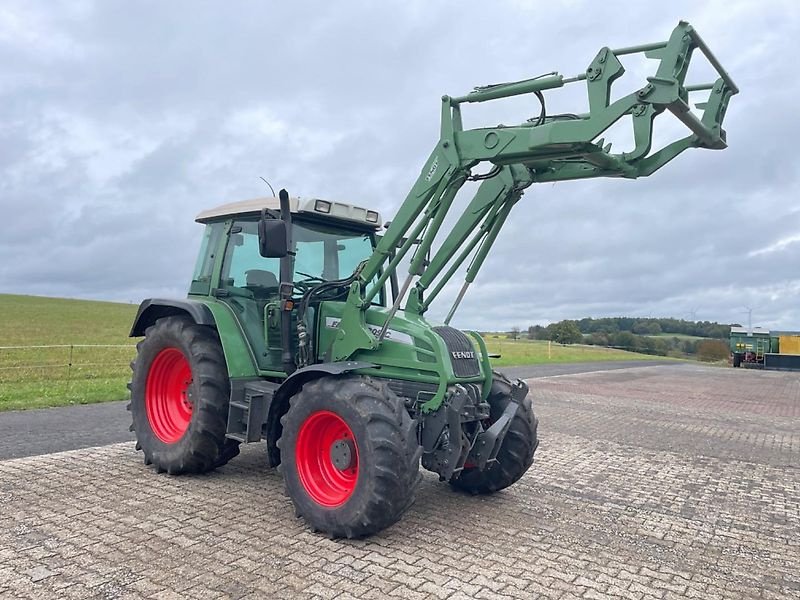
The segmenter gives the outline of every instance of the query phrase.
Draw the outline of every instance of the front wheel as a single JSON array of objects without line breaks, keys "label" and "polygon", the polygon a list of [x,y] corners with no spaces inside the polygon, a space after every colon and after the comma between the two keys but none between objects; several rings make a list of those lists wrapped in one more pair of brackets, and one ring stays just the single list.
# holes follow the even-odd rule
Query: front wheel
[{"label": "front wheel", "polygon": [[326,533],[332,537],[360,537],[377,532],[396,522],[414,501],[416,487],[420,479],[419,468],[421,449],[417,441],[415,423],[408,414],[402,401],[382,383],[368,377],[346,375],[339,377],[323,377],[307,383],[291,400],[289,410],[282,420],[282,434],[278,444],[281,451],[281,470],[287,491],[297,511],[314,530]]},{"label": "front wheel", "polygon": [[484,470],[473,468],[464,468],[458,477],[449,481],[452,487],[475,494],[488,494],[504,489],[519,480],[532,465],[535,451],[539,445],[537,435],[538,421],[533,412],[531,400],[527,395],[527,385],[521,382],[516,387],[502,374],[493,371],[493,382],[488,401],[490,405],[490,421],[494,422],[502,415],[509,403],[517,402],[517,410],[510,424],[496,457],[496,462]]}]

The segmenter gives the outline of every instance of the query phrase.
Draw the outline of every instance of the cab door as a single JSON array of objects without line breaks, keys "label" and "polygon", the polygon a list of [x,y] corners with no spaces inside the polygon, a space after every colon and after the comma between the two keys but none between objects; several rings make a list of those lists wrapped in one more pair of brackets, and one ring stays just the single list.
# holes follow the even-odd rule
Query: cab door
[{"label": "cab door", "polygon": [[259,252],[257,220],[238,220],[231,224],[221,270],[217,297],[231,308],[250,346],[259,369],[273,371],[281,371],[279,312],[278,308],[279,292],[279,259],[262,257]]}]

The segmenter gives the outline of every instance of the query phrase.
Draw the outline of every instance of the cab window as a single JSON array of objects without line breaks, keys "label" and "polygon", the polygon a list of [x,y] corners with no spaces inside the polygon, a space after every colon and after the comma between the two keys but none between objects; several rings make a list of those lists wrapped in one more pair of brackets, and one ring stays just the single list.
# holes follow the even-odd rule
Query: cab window
[{"label": "cab window", "polygon": [[[342,279],[351,275],[360,263],[368,259],[372,255],[374,239],[371,233],[295,220],[293,224],[292,237],[295,253],[293,280],[311,282],[322,280],[327,281]],[[223,264],[220,287],[256,291],[263,289],[277,292],[280,279],[280,261],[276,258],[264,258],[259,253],[257,220],[243,220],[233,222]],[[383,293],[380,293],[380,305],[384,302]]]},{"label": "cab window", "polygon": [[224,222],[206,224],[203,235],[197,261],[195,266],[189,291],[190,294],[209,294],[215,256],[221,240],[224,230]]}]

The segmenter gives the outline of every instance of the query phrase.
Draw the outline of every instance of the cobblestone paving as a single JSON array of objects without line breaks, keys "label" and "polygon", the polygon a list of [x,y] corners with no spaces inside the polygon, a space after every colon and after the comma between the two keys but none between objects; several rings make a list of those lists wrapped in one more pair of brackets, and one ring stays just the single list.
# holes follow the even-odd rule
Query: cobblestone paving
[{"label": "cobblestone paving", "polygon": [[457,494],[431,476],[425,477],[415,505],[401,523],[365,541],[332,541],[309,532],[293,514],[277,473],[264,468],[262,445],[249,447],[225,468],[206,476],[176,477],[155,474],[128,443],[0,462],[0,598],[635,598],[800,598],[800,378],[798,374],[675,366],[565,376],[533,381],[542,441],[534,467],[516,486],[488,498]]}]

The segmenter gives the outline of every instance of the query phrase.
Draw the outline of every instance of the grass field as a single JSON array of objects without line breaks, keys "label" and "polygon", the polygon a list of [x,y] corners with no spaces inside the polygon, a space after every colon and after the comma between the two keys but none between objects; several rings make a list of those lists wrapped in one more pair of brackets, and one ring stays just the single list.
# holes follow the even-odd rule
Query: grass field
[{"label": "grass field", "polygon": [[509,339],[501,334],[485,334],[485,339],[490,353],[497,353],[502,356],[498,359],[492,359],[492,364],[498,367],[537,364],[602,361],[643,360],[662,360],[666,357],[635,353],[609,348],[585,345],[568,345],[564,346],[554,343],[548,347],[548,341],[534,340],[515,340]]},{"label": "grass field", "polygon": [[677,338],[680,340],[689,340],[694,341],[707,340],[711,338],[708,338],[684,334],[668,333],[660,333],[662,334],[648,336],[646,337],[665,338]]},{"label": "grass field", "polygon": [[[134,341],[127,336],[137,309],[136,305],[0,294],[0,392],[0,410],[9,410],[81,404],[125,399],[128,395],[126,386],[130,376],[129,364],[135,354]],[[533,364],[658,358],[611,349],[583,345],[563,346],[540,341],[511,340],[500,334],[486,334],[489,351],[503,355],[491,362],[497,367]]]},{"label": "grass field", "polygon": [[[130,375],[129,363],[135,354],[134,341],[127,336],[137,309],[135,305],[0,294],[0,410],[46,407],[124,399],[127,395],[126,385]],[[52,346],[41,348],[18,348],[21,346]],[[106,347],[81,347],[85,345],[102,345]]]}]

